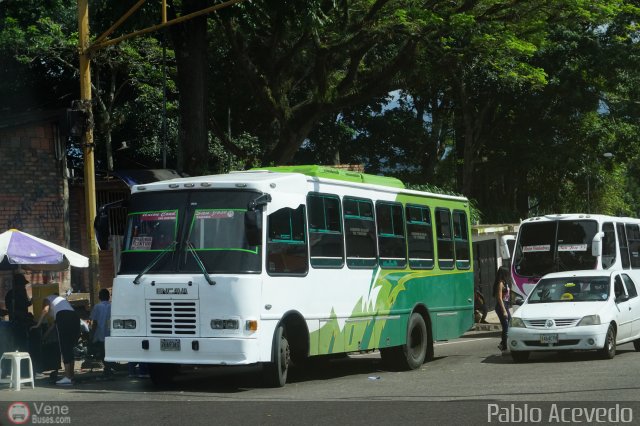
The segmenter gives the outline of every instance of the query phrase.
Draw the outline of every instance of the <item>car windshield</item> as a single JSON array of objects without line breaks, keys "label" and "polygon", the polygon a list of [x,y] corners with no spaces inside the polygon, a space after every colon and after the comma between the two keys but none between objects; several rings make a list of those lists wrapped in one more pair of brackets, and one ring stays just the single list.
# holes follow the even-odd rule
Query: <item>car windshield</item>
[{"label": "car windshield", "polygon": [[567,277],[542,279],[533,290],[530,295],[528,300],[528,304],[541,303],[570,302],[601,301],[608,300],[610,293],[610,282],[609,277],[597,276],[599,277]]}]

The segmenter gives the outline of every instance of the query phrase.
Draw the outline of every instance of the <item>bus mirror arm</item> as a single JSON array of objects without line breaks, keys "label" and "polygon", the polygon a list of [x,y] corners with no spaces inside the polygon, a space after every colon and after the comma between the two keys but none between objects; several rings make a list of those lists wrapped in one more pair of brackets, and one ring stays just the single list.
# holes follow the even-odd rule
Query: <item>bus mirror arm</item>
[{"label": "bus mirror arm", "polygon": [[272,198],[270,194],[265,193],[256,198],[248,203],[247,208],[250,211],[255,211],[258,207],[263,206],[272,201]]},{"label": "bus mirror arm", "polygon": [[599,232],[597,233],[596,233],[592,241],[592,256],[597,257],[602,256],[602,239],[604,236],[604,232]]}]

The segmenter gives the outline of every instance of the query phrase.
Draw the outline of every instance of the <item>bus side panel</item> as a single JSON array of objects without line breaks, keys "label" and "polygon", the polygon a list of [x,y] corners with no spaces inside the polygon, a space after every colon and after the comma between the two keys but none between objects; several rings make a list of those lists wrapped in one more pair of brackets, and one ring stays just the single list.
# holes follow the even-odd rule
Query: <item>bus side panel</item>
[{"label": "bus side panel", "polygon": [[389,315],[393,317],[399,315],[404,316],[404,321],[388,322],[382,329],[380,343],[383,348],[387,341],[391,341],[392,345],[403,344],[406,334],[406,324],[408,315],[417,303],[422,303],[429,311],[435,340],[443,340],[458,337],[469,329],[473,323],[473,273],[469,271],[461,272],[453,272],[447,273],[437,272],[433,275],[416,272],[408,274],[396,283],[395,287],[401,289],[393,301]]}]

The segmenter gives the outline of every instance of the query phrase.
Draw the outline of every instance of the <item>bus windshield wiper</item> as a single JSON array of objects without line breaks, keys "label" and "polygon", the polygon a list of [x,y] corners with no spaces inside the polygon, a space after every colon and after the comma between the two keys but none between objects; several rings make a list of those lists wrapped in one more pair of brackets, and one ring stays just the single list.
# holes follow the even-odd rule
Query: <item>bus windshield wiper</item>
[{"label": "bus windshield wiper", "polygon": [[169,252],[173,252],[176,245],[177,245],[177,241],[173,241],[173,242],[159,253],[149,264],[143,271],[139,273],[133,281],[134,284],[140,284],[140,278],[150,270]]},{"label": "bus windshield wiper", "polygon": [[210,285],[214,285],[217,283],[216,282],[212,280],[200,258],[197,254],[193,245],[190,240],[187,240],[186,246],[187,246],[188,251],[190,251],[194,257],[206,280]]}]

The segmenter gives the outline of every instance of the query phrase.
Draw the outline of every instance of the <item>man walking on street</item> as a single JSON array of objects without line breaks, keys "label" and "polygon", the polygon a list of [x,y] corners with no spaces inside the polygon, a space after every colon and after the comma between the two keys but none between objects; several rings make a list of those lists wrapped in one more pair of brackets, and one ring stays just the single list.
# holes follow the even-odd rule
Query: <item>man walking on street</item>
[{"label": "man walking on street", "polygon": [[94,306],[90,315],[91,325],[91,336],[90,340],[97,358],[104,364],[103,375],[108,376],[112,375],[114,371],[113,364],[104,361],[105,353],[105,338],[110,335],[110,312],[111,314],[110,294],[107,289],[101,289],[98,295],[100,302]]}]

